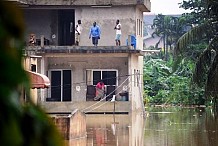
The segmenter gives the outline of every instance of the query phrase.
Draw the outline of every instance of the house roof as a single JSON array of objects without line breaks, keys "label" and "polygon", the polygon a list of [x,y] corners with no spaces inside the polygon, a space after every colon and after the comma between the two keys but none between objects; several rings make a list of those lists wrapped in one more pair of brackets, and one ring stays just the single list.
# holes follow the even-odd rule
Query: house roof
[{"label": "house roof", "polygon": [[118,6],[127,6],[134,5],[138,7],[141,11],[146,12],[150,12],[151,8],[151,4],[150,0],[136,0],[138,1],[132,0],[127,0],[129,1],[123,0],[118,0],[120,1],[114,0],[97,0],[99,1],[83,0],[78,1],[76,0],[72,1],[60,0],[52,0],[46,1],[40,0],[42,1],[24,0],[9,0],[7,1],[14,2],[21,4],[28,4],[29,7],[36,7],[53,6],[87,6],[103,8],[107,7]]}]

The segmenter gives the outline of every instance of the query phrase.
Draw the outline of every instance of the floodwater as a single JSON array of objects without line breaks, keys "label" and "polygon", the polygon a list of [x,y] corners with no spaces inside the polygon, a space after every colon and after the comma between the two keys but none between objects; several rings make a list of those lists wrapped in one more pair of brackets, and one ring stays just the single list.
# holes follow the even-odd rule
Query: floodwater
[{"label": "floodwater", "polygon": [[106,115],[86,115],[86,123],[87,137],[79,139],[75,139],[67,141],[67,146],[218,146],[218,115],[213,112],[211,108],[189,108],[173,107],[169,108],[157,107],[147,108],[145,116],[141,113],[128,114]]}]

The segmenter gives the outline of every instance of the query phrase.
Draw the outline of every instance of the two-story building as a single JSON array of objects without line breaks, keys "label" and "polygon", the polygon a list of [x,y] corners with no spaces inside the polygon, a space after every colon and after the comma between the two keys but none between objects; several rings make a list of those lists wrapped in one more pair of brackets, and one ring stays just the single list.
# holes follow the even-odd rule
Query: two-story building
[{"label": "two-story building", "polygon": [[[33,66],[36,72],[46,75],[50,80],[51,86],[47,89],[33,89],[36,95],[34,100],[40,105],[49,113],[69,113],[77,108],[87,113],[92,112],[122,112],[128,113],[132,111],[144,111],[143,100],[143,54],[141,53],[143,48],[143,12],[150,12],[150,0],[25,0],[17,2],[23,10],[26,27],[26,36],[25,34],[26,46],[24,52],[27,54],[26,59],[30,60],[30,65]],[[99,45],[96,47],[92,45],[91,39],[89,39],[89,31],[94,21],[98,24],[101,30],[101,37],[99,41]],[[94,101],[95,93],[95,86],[99,80],[103,80],[106,86],[106,99],[102,101]],[[121,46],[115,46],[115,32],[114,27],[117,19],[119,19],[122,26]],[[75,27],[77,20],[82,20],[82,32],[80,36],[81,40],[79,46],[75,46]],[[131,44],[131,39],[130,34],[136,37],[135,47],[126,44]],[[29,43],[29,37],[34,34],[36,43],[32,44]],[[115,105],[111,100],[115,94],[116,100]]]}]

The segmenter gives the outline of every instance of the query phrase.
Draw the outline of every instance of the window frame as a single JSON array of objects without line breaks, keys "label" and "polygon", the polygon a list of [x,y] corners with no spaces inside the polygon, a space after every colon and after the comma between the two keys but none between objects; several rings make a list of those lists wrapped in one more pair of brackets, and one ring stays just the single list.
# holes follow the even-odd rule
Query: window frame
[{"label": "window frame", "polygon": [[[92,85],[96,86],[92,83],[94,83],[93,79],[93,75],[94,71],[100,71],[101,73],[101,80],[102,78],[103,71],[112,71],[116,72],[116,85],[111,85],[114,86],[118,86],[118,70],[116,69],[86,69],[86,84],[88,85]],[[91,71],[91,76],[90,74],[91,80],[92,81],[88,81],[87,78],[88,75],[87,74],[88,71]],[[108,86],[112,86],[110,85],[105,85]],[[87,83],[90,82],[89,84]]]},{"label": "window frame", "polygon": [[[61,86],[60,84],[61,88],[61,100],[56,102],[72,102],[73,89],[72,91],[73,87],[73,71],[70,69],[51,69],[49,70],[48,71],[48,76],[51,81],[51,79],[52,71],[60,71],[61,73]],[[63,87],[63,77],[64,79],[63,75],[63,71],[66,70],[71,71],[71,90],[70,88],[71,92],[71,100],[69,101],[63,101],[63,93],[64,95],[63,90],[64,90]],[[51,95],[51,88],[49,88],[48,93],[48,97],[51,98],[52,98]]]}]

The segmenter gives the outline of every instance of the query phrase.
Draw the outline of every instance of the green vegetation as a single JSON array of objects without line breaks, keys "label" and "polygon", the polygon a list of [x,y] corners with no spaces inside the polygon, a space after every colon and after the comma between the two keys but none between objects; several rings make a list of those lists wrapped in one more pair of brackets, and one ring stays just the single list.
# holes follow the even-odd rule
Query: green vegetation
[{"label": "green vegetation", "polygon": [[156,35],[160,37],[160,39],[158,43],[156,45],[156,48],[158,48],[158,44],[162,41],[163,41],[163,58],[164,60],[168,60],[169,56],[169,51],[170,53],[173,49],[174,44],[178,41],[179,37],[185,33],[185,27],[187,23],[185,23],[185,19],[183,16],[179,17],[170,16],[166,15],[158,14],[154,20],[153,19],[153,23],[152,27],[156,29],[152,35],[152,36]]},{"label": "green vegetation", "polygon": [[[158,15],[154,21],[153,27],[156,29],[153,35],[159,35],[165,44],[161,56],[154,56],[145,58],[144,69],[144,75],[145,101],[149,103],[162,104],[208,104],[212,101],[217,106],[216,98],[217,100],[218,82],[218,72],[217,68],[218,64],[218,53],[216,52],[218,47],[218,4],[216,0],[195,0],[197,1],[187,0],[180,5],[185,9],[189,9],[193,12],[185,14],[178,18],[175,18],[170,16]],[[155,49],[159,49],[157,44]],[[205,98],[207,102],[205,103]]]},{"label": "green vegetation", "polygon": [[144,67],[144,89],[145,94],[144,94],[146,102],[153,104],[160,104],[187,105],[200,104],[204,101],[203,96],[203,90],[191,84],[192,80],[191,79],[194,66],[193,62],[186,59],[183,59],[177,67],[176,71],[175,72],[173,68],[174,62],[171,56],[169,60],[170,61],[163,61],[165,60],[150,57],[146,57],[148,58],[145,58]]},{"label": "green vegetation", "polygon": [[57,130],[51,121],[47,116],[40,108],[36,106],[31,102],[22,104],[20,100],[22,93],[21,87],[24,87],[28,94],[29,88],[29,82],[26,74],[21,64],[22,60],[23,38],[24,26],[22,18],[22,13],[12,3],[8,4],[8,2],[0,1],[0,62],[1,66],[0,85],[0,139],[0,144],[3,146],[62,146],[62,140]]}]

